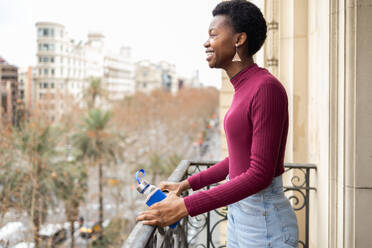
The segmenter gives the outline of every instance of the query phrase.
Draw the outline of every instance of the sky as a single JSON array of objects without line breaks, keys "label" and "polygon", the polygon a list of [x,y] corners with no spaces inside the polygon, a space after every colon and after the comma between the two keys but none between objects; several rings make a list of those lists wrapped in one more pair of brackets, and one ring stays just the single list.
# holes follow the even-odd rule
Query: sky
[{"label": "sky", "polygon": [[132,50],[132,57],[134,61],[149,59],[155,62],[164,60],[175,64],[177,73],[182,76],[189,76],[198,69],[201,82],[205,85],[220,88],[221,82],[221,69],[210,69],[207,64],[205,50],[203,43],[208,39],[208,29],[212,16],[212,10],[221,0],[88,0],[0,0],[0,55],[11,64],[24,68],[30,65],[36,65],[36,30],[35,23],[41,21],[48,21],[63,24],[70,37],[76,41],[82,40],[86,42],[88,32],[102,32],[106,37],[105,42],[110,50],[118,50],[120,46],[130,46]]}]

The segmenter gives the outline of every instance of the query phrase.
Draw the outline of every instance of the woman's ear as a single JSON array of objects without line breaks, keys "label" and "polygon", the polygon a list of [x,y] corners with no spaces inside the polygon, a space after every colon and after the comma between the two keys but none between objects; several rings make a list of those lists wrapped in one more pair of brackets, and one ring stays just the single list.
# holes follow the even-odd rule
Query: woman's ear
[{"label": "woman's ear", "polygon": [[247,39],[247,34],[244,32],[240,33],[237,34],[236,43],[235,43],[237,46],[238,47],[242,46],[246,41]]}]

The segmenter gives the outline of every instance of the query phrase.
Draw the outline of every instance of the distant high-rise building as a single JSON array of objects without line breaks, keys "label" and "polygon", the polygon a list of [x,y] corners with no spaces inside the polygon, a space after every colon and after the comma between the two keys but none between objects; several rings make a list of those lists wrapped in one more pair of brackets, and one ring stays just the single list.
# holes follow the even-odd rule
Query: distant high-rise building
[{"label": "distant high-rise building", "polygon": [[18,67],[8,64],[4,59],[0,57],[0,107],[1,105],[0,114],[0,119],[5,123],[12,123],[14,126],[17,122],[16,117],[18,94]]},{"label": "distant high-rise building", "polygon": [[175,70],[175,65],[169,63],[164,61],[158,63],[154,63],[147,60],[143,60],[135,63],[135,73],[136,91],[148,93],[155,89],[163,89],[173,93],[177,92],[178,88],[178,83]]},{"label": "distant high-rise building", "polygon": [[179,89],[184,88],[202,88],[203,86],[203,85],[200,81],[199,77],[199,73],[197,69],[192,75],[191,77],[179,77],[178,80],[178,87]]},{"label": "distant high-rise building", "polygon": [[[103,86],[108,92],[109,100],[119,100],[126,96],[134,93],[133,67],[130,56],[130,48],[124,47],[117,52],[110,51],[105,46],[103,33],[89,33],[87,42],[80,41],[76,42],[68,36],[64,26],[58,23],[46,22],[36,22],[37,34],[37,43],[38,47],[37,56],[37,75],[35,79],[36,89],[36,99],[41,102],[47,95],[49,101],[58,99],[54,95],[69,95],[78,101],[82,98],[84,89],[89,85],[89,81],[91,77],[97,77],[102,79]],[[54,102],[54,106],[53,113],[50,117],[52,120],[63,112],[63,103]]]}]

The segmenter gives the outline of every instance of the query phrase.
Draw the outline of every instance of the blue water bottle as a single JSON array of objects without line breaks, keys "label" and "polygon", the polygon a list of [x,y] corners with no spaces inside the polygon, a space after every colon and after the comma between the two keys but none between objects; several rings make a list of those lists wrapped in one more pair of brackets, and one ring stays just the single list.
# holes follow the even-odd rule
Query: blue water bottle
[{"label": "blue water bottle", "polygon": [[[150,184],[146,181],[141,178],[145,175],[145,171],[142,169],[136,172],[136,179],[138,183],[137,187],[137,191],[145,196],[146,198],[145,203],[146,201],[146,205],[150,206],[166,198],[166,194],[160,190],[160,189],[155,186]],[[172,230],[173,229],[177,226],[178,222],[175,223],[169,226]]]}]

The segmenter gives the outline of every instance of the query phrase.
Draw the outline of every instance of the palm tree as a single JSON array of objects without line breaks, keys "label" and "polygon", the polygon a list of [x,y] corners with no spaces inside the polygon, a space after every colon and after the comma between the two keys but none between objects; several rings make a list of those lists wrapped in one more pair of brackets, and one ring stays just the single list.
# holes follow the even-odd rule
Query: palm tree
[{"label": "palm tree", "polygon": [[2,210],[8,211],[11,207],[21,210],[25,210],[29,215],[34,226],[34,240],[36,248],[40,246],[38,234],[42,223],[46,220],[48,207],[56,203],[55,197],[56,187],[54,178],[50,176],[54,174],[57,176],[62,171],[60,165],[57,160],[58,154],[56,149],[59,136],[55,129],[40,122],[30,122],[16,129],[12,129],[9,133],[7,141],[7,154],[0,173],[0,184],[2,185],[1,194]]},{"label": "palm tree", "polygon": [[102,83],[102,79],[98,77],[90,77],[89,80],[89,86],[84,90],[83,94],[83,98],[87,104],[88,109],[90,109],[94,108],[96,104],[98,99],[107,97],[108,93],[104,88]]},{"label": "palm tree", "polygon": [[74,146],[78,148],[81,153],[77,158],[82,161],[86,159],[94,165],[98,165],[99,183],[99,223],[102,228],[103,218],[103,163],[117,160],[115,151],[117,144],[114,135],[108,131],[108,124],[111,117],[111,113],[97,109],[92,109],[84,119],[84,123],[81,127],[81,131],[73,136]]}]

